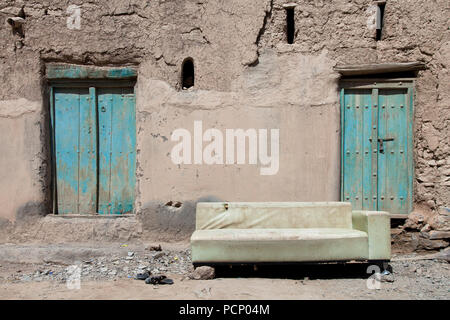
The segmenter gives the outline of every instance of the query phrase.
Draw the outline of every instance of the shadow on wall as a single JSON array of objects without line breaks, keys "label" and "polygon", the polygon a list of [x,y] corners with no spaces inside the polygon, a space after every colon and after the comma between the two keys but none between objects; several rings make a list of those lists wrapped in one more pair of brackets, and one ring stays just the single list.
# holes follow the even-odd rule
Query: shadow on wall
[{"label": "shadow on wall", "polygon": [[10,233],[12,232],[13,227],[13,223],[9,220],[5,218],[0,217],[0,243],[3,243],[8,242]]},{"label": "shadow on wall", "polygon": [[175,241],[188,240],[195,229],[195,215],[197,202],[222,202],[223,200],[213,196],[206,196],[193,201],[186,201],[182,202],[170,200],[167,203],[153,202],[146,203],[137,215],[142,225],[143,234],[142,235],[144,239],[158,241]]},{"label": "shadow on wall", "polygon": [[40,202],[28,202],[17,210],[14,221],[0,217],[0,243],[8,242],[11,236],[14,232],[18,230],[22,230],[22,227],[26,228],[30,228],[39,218],[43,217],[48,214],[49,210],[48,204]]},{"label": "shadow on wall", "polygon": [[50,212],[50,209],[47,203],[37,202],[28,202],[17,210],[15,218],[16,223],[18,223],[32,219],[39,218],[44,216]]}]

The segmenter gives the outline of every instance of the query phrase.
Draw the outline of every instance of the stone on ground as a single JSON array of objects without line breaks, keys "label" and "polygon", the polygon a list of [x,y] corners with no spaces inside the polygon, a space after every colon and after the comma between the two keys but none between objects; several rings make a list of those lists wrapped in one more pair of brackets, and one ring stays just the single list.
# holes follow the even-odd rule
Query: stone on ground
[{"label": "stone on ground", "polygon": [[192,279],[197,280],[205,280],[214,279],[215,275],[215,269],[212,267],[206,266],[202,266],[195,269],[191,276]]}]

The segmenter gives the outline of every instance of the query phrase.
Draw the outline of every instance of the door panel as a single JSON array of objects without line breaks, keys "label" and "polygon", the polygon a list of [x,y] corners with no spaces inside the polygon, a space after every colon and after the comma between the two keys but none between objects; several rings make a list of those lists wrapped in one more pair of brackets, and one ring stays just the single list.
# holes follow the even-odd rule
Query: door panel
[{"label": "door panel", "polygon": [[135,176],[135,146],[136,142],[135,133],[135,100],[132,88],[107,88],[98,90],[99,113],[99,148],[100,152],[99,163],[99,213],[104,214],[121,214],[133,211]]},{"label": "door panel", "polygon": [[343,184],[344,200],[352,202],[354,209],[372,208],[374,204],[372,197],[371,174],[372,167],[370,138],[371,134],[372,110],[372,94],[370,90],[347,90],[343,99],[344,106],[343,110],[344,114],[343,143]]},{"label": "door panel", "polygon": [[57,188],[58,210],[59,213],[94,213],[96,210],[96,141],[95,104],[90,100],[89,89],[85,88],[77,89],[59,88],[54,90],[55,126],[55,137],[56,171]]},{"label": "door panel", "polygon": [[128,90],[122,88],[122,94],[116,98],[119,100],[117,104],[119,107],[113,109],[112,125],[113,131],[111,142],[112,147],[111,176],[111,201],[115,209],[113,213],[125,213],[133,211],[134,197],[135,175],[135,146],[136,142],[135,133],[135,111],[134,94]]},{"label": "door panel", "polygon": [[[398,213],[408,213],[408,198],[409,194],[408,179],[408,150],[407,131],[408,127],[407,106],[407,90],[380,90],[379,97],[379,127],[378,134],[379,142],[378,167],[378,209]],[[381,149],[381,141],[383,141],[383,145]]]},{"label": "door panel", "polygon": [[110,199],[111,185],[110,187],[111,179],[111,143],[112,125],[111,121],[112,117],[113,99],[113,94],[109,93],[105,91],[99,90],[97,98],[98,103],[99,133],[99,179],[98,212],[102,214],[110,214],[112,210]]}]

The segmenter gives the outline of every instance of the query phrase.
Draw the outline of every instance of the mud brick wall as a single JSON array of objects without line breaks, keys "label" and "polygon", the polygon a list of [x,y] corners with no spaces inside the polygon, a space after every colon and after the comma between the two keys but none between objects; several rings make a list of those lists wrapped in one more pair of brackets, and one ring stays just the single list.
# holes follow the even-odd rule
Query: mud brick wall
[{"label": "mud brick wall", "polygon": [[[295,39],[293,44],[286,43],[286,0],[170,0],[166,1],[130,0],[69,1],[37,0],[22,1],[4,0],[0,4],[0,134],[2,141],[0,148],[0,216],[2,226],[32,214],[45,215],[51,211],[48,93],[44,75],[45,65],[53,62],[100,66],[135,66],[138,70],[136,97],[138,153],[136,210],[146,230],[157,233],[185,235],[193,229],[195,203],[200,199],[236,201],[339,201],[340,124],[338,87],[340,75],[332,69],[338,64],[421,61],[427,69],[419,72],[415,84],[414,149],[415,170],[414,202],[436,212],[450,205],[450,33],[448,21],[450,6],[447,0],[386,0],[382,38],[376,42],[374,24],[375,0],[295,1]],[[192,131],[193,120],[202,120],[205,128],[280,128],[280,172],[275,176],[261,177],[256,166],[183,166],[177,171],[167,155],[173,147],[167,139],[175,128],[184,127]],[[180,90],[181,63],[188,57],[193,58],[195,67],[195,89],[186,91]],[[73,11],[67,10],[72,4],[81,9],[80,29],[69,28],[67,21]],[[22,16],[25,20],[22,30],[14,31],[5,21],[12,16]],[[179,210],[163,206],[167,201],[179,201],[184,204]]]}]

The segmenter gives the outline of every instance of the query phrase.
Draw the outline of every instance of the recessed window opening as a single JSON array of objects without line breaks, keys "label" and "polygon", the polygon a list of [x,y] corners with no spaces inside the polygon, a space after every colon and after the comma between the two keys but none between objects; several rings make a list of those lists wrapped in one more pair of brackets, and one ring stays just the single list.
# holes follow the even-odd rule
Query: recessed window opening
[{"label": "recessed window opening", "polygon": [[290,8],[286,8],[286,30],[287,40],[288,44],[293,44],[295,35],[295,22],[294,7],[288,7]]},{"label": "recessed window opening", "polygon": [[376,41],[378,41],[382,39],[382,33],[384,18],[385,7],[385,3],[378,3],[377,6],[376,26]]},{"label": "recessed window opening", "polygon": [[182,68],[181,79],[182,85],[182,89],[184,90],[194,86],[195,75],[194,74],[194,65],[193,60],[192,58],[188,58],[183,61]]}]

